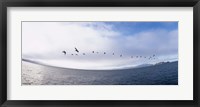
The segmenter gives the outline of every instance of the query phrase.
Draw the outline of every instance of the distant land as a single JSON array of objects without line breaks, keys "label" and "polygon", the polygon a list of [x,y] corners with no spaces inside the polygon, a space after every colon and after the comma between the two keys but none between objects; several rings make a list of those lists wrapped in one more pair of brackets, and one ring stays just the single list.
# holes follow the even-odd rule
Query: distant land
[{"label": "distant land", "polygon": [[[172,63],[169,61],[161,61],[163,62],[159,62],[154,64],[149,64],[145,63],[147,64],[142,64],[134,66],[123,67],[119,68],[121,67],[118,68],[110,69],[102,69],[105,70],[115,70],[119,69],[119,70],[123,69],[127,69],[140,68],[152,66],[158,65],[166,63]],[[39,62],[33,60],[27,59],[22,58],[22,61],[30,62],[36,64],[47,66],[53,67],[57,67],[57,66],[54,66]],[[72,68],[62,67],[58,67],[59,68],[75,69],[80,70],[92,70],[90,69],[84,69]],[[175,62],[177,61],[173,61],[171,62]],[[98,68],[97,70],[99,70]]]}]

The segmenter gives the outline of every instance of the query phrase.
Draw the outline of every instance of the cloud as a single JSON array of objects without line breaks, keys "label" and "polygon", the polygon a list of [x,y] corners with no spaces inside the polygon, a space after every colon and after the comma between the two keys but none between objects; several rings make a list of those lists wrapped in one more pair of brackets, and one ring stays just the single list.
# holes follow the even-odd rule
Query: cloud
[{"label": "cloud", "polygon": [[[131,64],[134,65],[142,63],[150,63],[144,60],[139,60],[136,58],[130,59],[130,56],[142,55],[143,56],[149,56],[155,54],[159,57],[165,58],[169,56],[177,56],[178,48],[178,33],[177,29],[175,30],[156,29],[146,30],[136,33],[132,35],[123,35],[125,31],[120,31],[114,30],[115,25],[101,22],[46,22],[22,22],[22,58],[30,59],[53,65],[64,67],[85,68],[105,67],[109,67],[126,66]],[[74,50],[75,47],[79,49],[80,52],[78,56],[74,55],[77,53]],[[62,51],[66,49],[67,55],[63,55]],[[100,53],[92,53],[92,51],[98,52]],[[123,58],[119,57],[122,53]],[[103,52],[107,52],[104,56]],[[115,55],[111,55],[114,51]],[[87,55],[83,55],[84,52]]]}]

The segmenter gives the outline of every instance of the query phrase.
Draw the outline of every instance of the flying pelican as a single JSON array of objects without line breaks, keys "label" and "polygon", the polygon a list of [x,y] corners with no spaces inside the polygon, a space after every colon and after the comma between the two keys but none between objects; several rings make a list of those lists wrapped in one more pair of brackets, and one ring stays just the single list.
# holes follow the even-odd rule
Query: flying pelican
[{"label": "flying pelican", "polygon": [[151,58],[153,57],[149,57],[149,61]]},{"label": "flying pelican", "polygon": [[75,51],[79,53],[78,49],[75,47]]},{"label": "flying pelican", "polygon": [[103,53],[106,54],[106,52]]},{"label": "flying pelican", "polygon": [[66,51],[62,51],[62,54],[63,52],[66,56]]}]

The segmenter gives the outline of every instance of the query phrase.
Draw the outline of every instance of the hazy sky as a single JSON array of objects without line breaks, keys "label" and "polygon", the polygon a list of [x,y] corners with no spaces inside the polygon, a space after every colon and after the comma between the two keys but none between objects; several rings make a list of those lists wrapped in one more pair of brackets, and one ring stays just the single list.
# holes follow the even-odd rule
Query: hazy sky
[{"label": "hazy sky", "polygon": [[[156,63],[162,61],[177,60],[178,54],[178,22],[22,22],[22,58],[29,59],[51,65],[69,68],[88,69],[100,69],[135,66],[142,64],[152,63]],[[148,58],[155,54],[155,59],[149,60]],[[81,52],[78,53],[75,52],[75,47]],[[65,50],[67,54],[65,55],[61,52]],[[142,56],[142,58],[138,58],[135,56]],[[92,53],[93,50],[96,53]],[[107,54],[103,54],[104,51]],[[83,55],[84,52],[87,55]],[[119,56],[122,54],[122,57]],[[115,55],[111,54],[115,53]]]}]

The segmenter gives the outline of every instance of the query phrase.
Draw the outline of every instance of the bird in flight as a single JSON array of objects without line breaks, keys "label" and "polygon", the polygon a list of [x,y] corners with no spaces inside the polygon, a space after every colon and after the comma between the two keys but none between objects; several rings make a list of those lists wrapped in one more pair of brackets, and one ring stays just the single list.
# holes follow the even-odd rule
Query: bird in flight
[{"label": "bird in flight", "polygon": [[149,61],[151,58],[153,57],[149,57]]},{"label": "bird in flight", "polygon": [[66,56],[66,51],[62,51],[62,54],[63,52]]},{"label": "bird in flight", "polygon": [[75,51],[79,53],[78,49],[75,47]]}]

